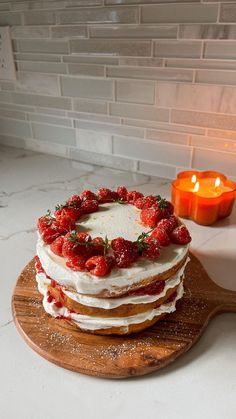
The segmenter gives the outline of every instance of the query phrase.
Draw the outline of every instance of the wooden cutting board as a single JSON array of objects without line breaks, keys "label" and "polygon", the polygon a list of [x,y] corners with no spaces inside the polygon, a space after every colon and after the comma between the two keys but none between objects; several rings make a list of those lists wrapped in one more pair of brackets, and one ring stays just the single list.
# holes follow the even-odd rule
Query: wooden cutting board
[{"label": "wooden cutting board", "polygon": [[20,333],[31,348],[49,361],[69,370],[100,377],[118,378],[142,375],[147,374],[162,368],[173,361],[192,347],[199,338],[207,326],[209,320],[217,314],[223,312],[236,312],[236,292],[226,290],[216,285],[209,277],[201,264],[196,257],[191,254],[191,260],[186,268],[185,291],[184,298],[177,303],[177,311],[143,332],[126,337],[108,336],[100,336],[79,332],[77,328],[64,320],[55,319],[46,314],[42,306],[42,297],[38,292],[35,279],[34,259],[27,265],[19,277],[12,297],[12,308],[15,323]]}]

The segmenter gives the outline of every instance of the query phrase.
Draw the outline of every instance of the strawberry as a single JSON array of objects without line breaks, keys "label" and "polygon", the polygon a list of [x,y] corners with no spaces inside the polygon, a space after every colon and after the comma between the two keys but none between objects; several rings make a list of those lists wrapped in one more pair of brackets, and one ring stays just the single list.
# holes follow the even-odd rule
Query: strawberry
[{"label": "strawberry", "polygon": [[157,259],[160,255],[160,246],[159,242],[155,238],[149,237],[148,237],[144,239],[144,247],[142,255],[147,258],[151,260],[153,260]]},{"label": "strawberry", "polygon": [[127,199],[127,190],[125,186],[120,186],[117,188],[117,192],[119,199],[119,200],[124,201],[128,200]]},{"label": "strawberry", "polygon": [[108,262],[104,256],[93,256],[87,260],[85,265],[89,272],[93,275],[100,277],[104,276],[108,273],[109,269],[109,265]]},{"label": "strawberry", "polygon": [[170,237],[172,242],[176,244],[184,245],[190,242],[191,241],[191,237],[188,230],[185,225],[179,225],[181,226],[177,227],[171,232]]},{"label": "strawberry", "polygon": [[61,236],[57,238],[51,243],[50,248],[53,253],[59,256],[62,256],[62,247],[65,239],[63,239],[65,238]]},{"label": "strawberry", "polygon": [[156,208],[149,208],[147,209],[142,209],[140,216],[141,221],[145,227],[156,227],[157,223],[162,217],[162,212],[160,209]]},{"label": "strawberry", "polygon": [[99,205],[97,200],[87,200],[83,201],[81,206],[81,210],[83,214],[87,214],[95,212],[99,209]]},{"label": "strawberry", "polygon": [[85,267],[86,260],[84,256],[80,255],[78,255],[70,257],[66,263],[66,266],[70,268],[71,270],[76,271],[85,271],[86,268]]},{"label": "strawberry", "polygon": [[165,230],[158,227],[156,227],[151,234],[150,237],[153,238],[157,239],[161,246],[168,246],[170,243],[170,239],[166,231]]},{"label": "strawberry", "polygon": [[80,194],[80,198],[83,200],[97,200],[98,198],[96,194],[89,190],[85,190]]},{"label": "strawberry", "polygon": [[134,204],[134,202],[138,199],[143,198],[143,194],[139,192],[135,191],[130,191],[132,192],[128,192],[127,195],[127,199],[129,203]]}]

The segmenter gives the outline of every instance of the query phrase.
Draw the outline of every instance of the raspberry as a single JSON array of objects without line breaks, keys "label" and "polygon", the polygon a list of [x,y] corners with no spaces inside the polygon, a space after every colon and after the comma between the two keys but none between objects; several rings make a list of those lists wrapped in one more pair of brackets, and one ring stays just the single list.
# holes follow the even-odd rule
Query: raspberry
[{"label": "raspberry", "polygon": [[170,219],[165,218],[161,220],[160,220],[157,225],[157,229],[159,229],[164,230],[168,235],[172,230],[172,225],[171,221],[168,220]]},{"label": "raspberry", "polygon": [[132,264],[138,257],[138,250],[136,244],[130,241],[120,237],[115,239],[111,241],[111,246],[114,251],[115,258],[116,262],[116,265],[121,268],[126,268]]},{"label": "raspberry", "polygon": [[56,238],[60,236],[60,233],[55,229],[51,227],[49,227],[43,230],[41,237],[45,244],[51,244]]},{"label": "raspberry", "polygon": [[92,253],[94,256],[97,255],[103,255],[104,253],[104,241],[102,237],[96,237],[92,239],[91,246]]},{"label": "raspberry", "polygon": [[127,190],[125,186],[119,186],[117,189],[117,193],[120,200],[125,201],[127,200]]},{"label": "raspberry", "polygon": [[88,233],[84,232],[78,232],[76,235],[78,240],[80,244],[87,244],[91,242],[91,237]]},{"label": "raspberry", "polygon": [[60,227],[66,230],[67,231],[73,230],[75,227],[75,220],[74,220],[67,216],[62,216],[56,221],[59,223]]},{"label": "raspberry", "polygon": [[110,189],[104,188],[100,188],[98,191],[98,196],[100,201],[105,202],[110,202],[114,200],[114,194]]},{"label": "raspberry", "polygon": [[82,213],[87,214],[92,213],[97,211],[99,207],[98,201],[96,200],[85,200],[84,202],[83,200],[81,207]]},{"label": "raspberry", "polygon": [[50,226],[54,229],[59,233],[64,236],[68,231],[69,230],[67,230],[56,221],[53,221],[52,225]]},{"label": "raspberry", "polygon": [[145,198],[139,198],[134,201],[134,206],[139,209],[143,209],[145,202]]},{"label": "raspberry", "polygon": [[83,200],[97,200],[98,198],[96,194],[89,190],[85,190],[80,194],[80,198]]},{"label": "raspberry", "polygon": [[62,256],[62,248],[64,241],[64,237],[61,237],[61,236],[57,238],[51,243],[50,248],[53,253],[59,256]]},{"label": "raspberry", "polygon": [[67,204],[73,207],[80,208],[81,204],[81,199],[79,195],[72,195],[67,202]]},{"label": "raspberry", "polygon": [[175,230],[174,229],[180,225],[180,221],[176,216],[172,215],[171,215],[168,219],[171,224],[171,231]]},{"label": "raspberry", "polygon": [[38,220],[37,226],[40,233],[42,234],[42,233],[46,228],[50,227],[53,221],[52,217],[50,216],[42,216],[44,217],[40,217]]},{"label": "raspberry", "polygon": [[62,256],[67,257],[71,257],[75,256],[78,252],[78,245],[74,242],[67,238],[66,238],[62,246]]},{"label": "raspberry", "polygon": [[117,238],[112,240],[111,242],[111,246],[113,250],[119,252],[123,250],[124,250],[125,246],[125,244],[126,240],[124,238],[120,237]]},{"label": "raspberry", "polygon": [[68,218],[72,220],[72,221],[76,221],[79,218],[80,214],[80,210],[76,208],[72,208],[66,207],[59,210],[55,211],[54,215],[55,213],[56,220],[58,223],[59,224],[63,225],[65,217],[66,218]]},{"label": "raspberry", "polygon": [[156,227],[151,234],[150,237],[154,238],[158,240],[161,246],[168,246],[170,243],[170,239],[166,231],[165,230],[158,227]]},{"label": "raspberry", "polygon": [[162,217],[162,213],[160,209],[156,208],[149,208],[147,209],[142,209],[140,216],[141,222],[147,227],[156,227],[157,223]]},{"label": "raspberry", "polygon": [[115,258],[112,256],[106,256],[105,258],[108,265],[108,272],[112,271],[111,270],[115,265]]},{"label": "raspberry", "polygon": [[191,241],[191,237],[187,228],[183,225],[181,225],[173,230],[170,235],[171,241],[176,244],[179,244],[184,245],[190,242]]},{"label": "raspberry", "polygon": [[151,208],[154,204],[156,207],[157,202],[154,196],[150,195],[151,196],[147,196],[144,198],[144,202],[143,209]]},{"label": "raspberry", "polygon": [[107,261],[105,257],[103,256],[93,256],[87,260],[85,265],[89,272],[93,275],[100,277],[104,276],[108,273],[109,269],[109,266]]},{"label": "raspberry", "polygon": [[132,205],[137,199],[143,198],[143,194],[139,192],[135,191],[132,191],[127,193],[127,197],[128,203],[129,201]]},{"label": "raspberry", "polygon": [[160,255],[160,246],[158,240],[154,239],[156,238],[149,237],[143,240],[145,245],[144,248],[142,255],[147,258],[151,260],[153,260],[157,259]]},{"label": "raspberry", "polygon": [[70,268],[71,270],[76,271],[83,271],[85,270],[85,266],[86,260],[84,256],[80,255],[75,255],[77,256],[70,257],[66,263],[66,266]]}]

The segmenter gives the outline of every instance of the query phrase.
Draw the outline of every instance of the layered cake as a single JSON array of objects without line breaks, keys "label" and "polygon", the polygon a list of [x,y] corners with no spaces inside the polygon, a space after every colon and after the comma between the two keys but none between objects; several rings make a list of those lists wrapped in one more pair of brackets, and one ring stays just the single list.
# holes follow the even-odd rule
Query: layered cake
[{"label": "layered cake", "polygon": [[145,196],[137,191],[128,192],[122,185],[115,192],[103,187],[96,193],[87,190],[78,195],[74,195],[64,204],[56,206],[55,211],[39,218],[36,264],[36,278],[39,290],[43,296],[43,305],[46,312],[57,319],[65,319],[75,325],[82,331],[99,334],[128,334],[145,329],[175,310],[177,301],[183,296],[184,288],[183,284],[185,267],[188,261],[189,244],[191,240],[188,230],[173,213],[173,205],[158,195]]}]

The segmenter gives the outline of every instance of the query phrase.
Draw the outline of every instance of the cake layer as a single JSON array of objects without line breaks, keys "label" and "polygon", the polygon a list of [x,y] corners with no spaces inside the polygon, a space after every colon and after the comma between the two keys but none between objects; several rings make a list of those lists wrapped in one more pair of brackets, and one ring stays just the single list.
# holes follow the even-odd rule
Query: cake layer
[{"label": "cake layer", "polygon": [[[157,295],[146,295],[148,294],[140,295],[130,295],[118,298],[99,298],[73,292],[68,290],[64,287],[62,289],[64,294],[72,300],[82,305],[109,310],[116,308],[123,305],[132,304],[132,305],[139,304],[146,304],[151,303],[155,301],[159,298],[165,297],[167,291],[173,288],[179,284],[183,275],[186,265],[189,260],[188,258],[184,265],[174,276],[169,279],[165,281],[165,286],[161,293]],[[38,283],[50,285],[51,281],[48,279],[44,273],[37,273],[36,278]]]},{"label": "cake layer", "polygon": [[143,312],[133,316],[124,317],[104,318],[99,317],[89,316],[73,313],[65,307],[56,307],[54,303],[47,301],[47,287],[39,285],[39,290],[44,296],[43,300],[43,304],[45,311],[49,314],[54,317],[61,317],[69,319],[81,329],[89,331],[96,331],[109,329],[116,328],[128,328],[133,325],[140,325],[145,322],[154,320],[156,317],[175,311],[176,307],[176,301],[182,297],[184,291],[182,282],[178,287],[176,297],[173,301],[161,305],[157,308]]},{"label": "cake layer", "polygon": [[51,251],[50,246],[44,244],[39,237],[37,244],[37,254],[44,269],[48,276],[67,288],[77,292],[81,294],[96,295],[101,297],[116,296],[124,294],[131,289],[137,289],[141,286],[145,286],[155,280],[164,280],[174,275],[184,264],[187,258],[189,245],[182,246],[173,244],[163,249],[160,258],[155,261],[151,261],[147,259],[141,258],[130,267],[126,269],[115,268],[108,276],[101,278],[96,277],[87,272],[77,272],[73,271],[66,266],[66,258],[61,257],[56,255]]}]

